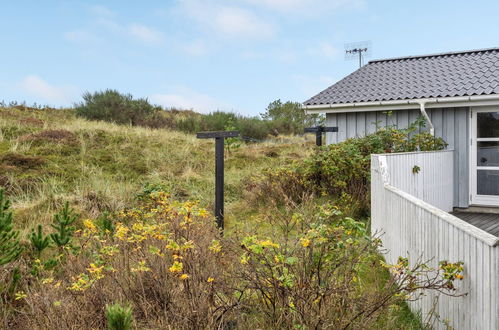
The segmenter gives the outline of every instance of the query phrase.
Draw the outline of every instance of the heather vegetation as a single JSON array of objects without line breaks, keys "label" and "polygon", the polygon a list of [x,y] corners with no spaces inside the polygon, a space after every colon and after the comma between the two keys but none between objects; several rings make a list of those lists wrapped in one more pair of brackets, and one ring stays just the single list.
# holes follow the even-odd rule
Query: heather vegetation
[{"label": "heather vegetation", "polygon": [[[425,260],[409,260],[402,258],[394,265],[386,264],[378,251],[382,248],[378,235],[370,236],[368,219],[369,153],[442,149],[446,143],[420,131],[420,122],[406,130],[386,129],[370,136],[327,147],[315,148],[312,137],[292,136],[266,137],[263,143],[239,142],[226,157],[226,228],[223,237],[216,227],[211,210],[214,183],[212,141],[197,140],[194,136],[174,129],[153,128],[138,121],[95,118],[100,121],[87,120],[73,110],[45,110],[5,107],[0,110],[0,253],[0,323],[3,328],[68,329],[154,329],[161,328],[198,329],[296,328],[301,329],[345,328],[356,329],[374,328],[417,329],[431,324],[430,320],[422,320],[408,312],[407,301],[418,299],[426,289],[453,295],[455,282],[462,278],[462,264],[445,260],[436,268],[427,267]],[[268,111],[270,117],[261,122],[276,122],[281,113]],[[219,128],[236,127],[236,119]],[[311,123],[298,118],[302,125]]]},{"label": "heather vegetation", "polygon": [[189,110],[167,109],[149,104],[148,99],[134,99],[132,95],[120,93],[114,89],[92,93],[84,93],[83,101],[77,104],[75,109],[78,116],[91,120],[101,120],[121,124],[129,124],[133,126],[140,126],[154,128],[163,128],[176,130],[188,133],[194,133],[200,131],[225,130],[229,127],[239,131],[243,137],[256,140],[264,140],[270,134],[275,136],[281,134],[301,134],[304,127],[320,124],[323,118],[318,115],[305,115],[299,103],[289,101],[284,103],[279,100],[270,103],[261,117],[248,117],[230,112],[216,111],[206,114],[202,114]]}]

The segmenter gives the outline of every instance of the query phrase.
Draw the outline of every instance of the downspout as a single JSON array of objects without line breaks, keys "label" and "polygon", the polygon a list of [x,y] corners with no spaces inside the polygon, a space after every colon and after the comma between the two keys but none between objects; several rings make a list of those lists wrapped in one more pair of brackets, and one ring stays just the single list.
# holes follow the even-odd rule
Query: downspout
[{"label": "downspout", "polygon": [[422,101],[420,102],[419,103],[420,107],[420,111],[423,116],[428,124],[429,126],[429,130],[431,135],[434,136],[434,127],[426,111],[425,106],[426,102]]}]

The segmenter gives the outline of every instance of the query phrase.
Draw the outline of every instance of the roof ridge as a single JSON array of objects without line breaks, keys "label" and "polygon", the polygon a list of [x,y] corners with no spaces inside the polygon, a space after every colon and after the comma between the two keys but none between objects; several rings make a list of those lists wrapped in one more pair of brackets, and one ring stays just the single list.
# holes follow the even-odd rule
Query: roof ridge
[{"label": "roof ridge", "polygon": [[408,56],[388,58],[382,59],[378,59],[369,61],[368,64],[372,63],[381,62],[401,60],[405,60],[421,58],[437,57],[454,55],[467,54],[484,52],[495,51],[499,51],[499,47],[491,47],[493,48],[476,49],[472,50],[458,51],[438,53],[421,55]]}]

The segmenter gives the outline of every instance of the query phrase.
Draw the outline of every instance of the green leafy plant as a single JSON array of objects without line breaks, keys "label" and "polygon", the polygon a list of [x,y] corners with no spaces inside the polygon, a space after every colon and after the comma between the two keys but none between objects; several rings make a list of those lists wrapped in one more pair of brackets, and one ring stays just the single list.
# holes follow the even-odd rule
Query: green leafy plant
[{"label": "green leafy plant", "polygon": [[134,99],[131,94],[123,94],[115,90],[108,89],[108,90],[91,93],[88,92],[83,95],[83,102],[77,105],[76,110],[76,114],[87,119],[108,121],[123,124],[140,125],[143,121],[147,120],[161,109],[150,104],[147,99]]},{"label": "green leafy plant", "polygon": [[424,123],[420,118],[413,123],[406,129],[398,129],[391,127],[379,129],[376,133],[360,138],[353,138],[337,144],[333,144],[317,149],[316,153],[302,161],[280,168],[269,169],[254,185],[258,189],[253,189],[258,200],[270,198],[277,203],[289,200],[299,203],[304,194],[311,194],[329,196],[337,198],[348,195],[358,203],[356,216],[367,216],[369,211],[370,195],[370,178],[371,154],[437,150],[443,150],[447,145],[442,138],[432,136],[429,132],[416,133]]},{"label": "green leafy plant", "polygon": [[54,215],[54,224],[51,225],[57,232],[50,234],[50,236],[56,245],[60,248],[70,244],[75,228],[71,225],[78,219],[79,215],[73,212],[75,211],[69,207],[69,203],[67,201],[61,211]]},{"label": "green leafy plant", "polygon": [[279,99],[270,103],[267,107],[265,112],[260,115],[265,120],[272,121],[272,128],[276,130],[280,133],[292,133],[296,134],[303,133],[305,127],[321,125],[324,121],[324,116],[315,114],[313,115],[307,115],[302,108],[300,103],[291,101],[283,102]]},{"label": "green leafy plant", "polygon": [[127,330],[132,329],[133,318],[133,314],[131,306],[123,306],[118,303],[106,306],[106,316],[108,328],[110,330]]},{"label": "green leafy plant", "polygon": [[104,212],[97,218],[96,223],[97,227],[98,227],[102,234],[110,234],[114,233],[115,227],[115,226],[108,212]]},{"label": "green leafy plant", "polygon": [[20,245],[19,238],[19,231],[13,230],[13,218],[12,213],[10,210],[10,201],[6,199],[3,189],[0,189],[0,266],[11,262],[17,259],[23,250],[22,246]]},{"label": "green leafy plant", "polygon": [[[233,138],[226,138],[224,139],[225,149],[227,153],[228,154],[241,147],[241,140],[238,136]],[[225,131],[234,131],[238,129],[234,126],[233,126],[232,122],[229,122],[224,128]]]},{"label": "green leafy plant", "polygon": [[412,173],[415,174],[419,173],[421,169],[418,165],[414,165],[412,169]]},{"label": "green leafy plant", "polygon": [[37,254],[38,258],[40,257],[42,252],[50,245],[50,236],[44,236],[43,233],[42,225],[40,223],[37,227],[37,230],[33,229],[32,230],[30,235],[29,238],[32,245]]}]

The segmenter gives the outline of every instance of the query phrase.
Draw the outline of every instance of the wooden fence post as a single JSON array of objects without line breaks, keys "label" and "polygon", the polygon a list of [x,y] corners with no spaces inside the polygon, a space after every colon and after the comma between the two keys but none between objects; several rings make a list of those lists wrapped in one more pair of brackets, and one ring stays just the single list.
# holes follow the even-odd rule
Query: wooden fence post
[{"label": "wooden fence post", "polygon": [[312,127],[306,128],[304,129],[305,133],[315,133],[316,135],[316,145],[318,146],[322,146],[322,134],[325,132],[338,132],[338,127],[330,127],[318,126],[316,127]]},{"label": "wooden fence post", "polygon": [[216,131],[214,132],[201,132],[197,133],[197,138],[203,139],[214,138],[215,140],[215,207],[214,211],[217,222],[218,227],[223,233],[224,225],[224,139],[227,138],[240,136],[238,131]]}]

